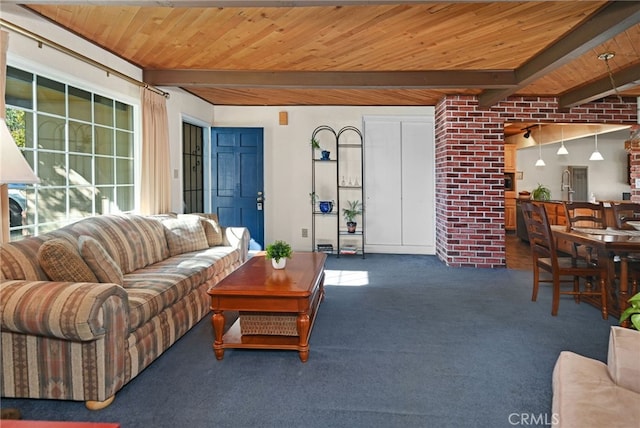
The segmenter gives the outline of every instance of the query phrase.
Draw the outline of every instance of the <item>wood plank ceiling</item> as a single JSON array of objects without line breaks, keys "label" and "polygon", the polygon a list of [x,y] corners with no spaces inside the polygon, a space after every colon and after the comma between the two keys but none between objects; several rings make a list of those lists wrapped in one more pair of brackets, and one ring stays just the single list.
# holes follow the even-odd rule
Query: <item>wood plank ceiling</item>
[{"label": "wood plank ceiling", "polygon": [[[144,80],[152,85],[181,87],[215,105],[433,105],[446,94],[474,94],[487,107],[510,95],[561,97],[561,106],[575,105],[610,95],[640,97],[640,2],[574,1],[438,1],[429,2],[365,1],[222,1],[190,0],[156,1],[36,0],[2,1],[20,4],[144,69]],[[597,57],[606,51],[616,55],[606,62]],[[618,93],[612,88],[611,77],[618,88]]]}]

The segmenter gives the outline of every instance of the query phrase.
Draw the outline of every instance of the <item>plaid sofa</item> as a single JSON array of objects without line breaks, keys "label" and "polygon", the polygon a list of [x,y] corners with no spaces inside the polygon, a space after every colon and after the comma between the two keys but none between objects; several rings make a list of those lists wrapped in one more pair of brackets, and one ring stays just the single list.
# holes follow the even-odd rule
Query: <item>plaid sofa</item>
[{"label": "plaid sofa", "polygon": [[45,234],[0,245],[0,303],[1,339],[0,364],[2,368],[1,396],[85,401],[88,408],[97,409],[108,406],[118,391],[174,343],[209,312],[210,302],[207,290],[246,261],[249,241],[248,229],[240,227],[219,227],[216,216],[203,214],[146,217],[135,215],[110,215],[87,218]]}]

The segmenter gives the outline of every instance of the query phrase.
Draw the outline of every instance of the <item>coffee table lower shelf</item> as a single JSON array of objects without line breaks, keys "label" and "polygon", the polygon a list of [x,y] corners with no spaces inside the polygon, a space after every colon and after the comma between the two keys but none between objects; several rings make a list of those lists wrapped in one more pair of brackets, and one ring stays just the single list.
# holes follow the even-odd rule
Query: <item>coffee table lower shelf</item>
[{"label": "coffee table lower shelf", "polygon": [[240,322],[239,318],[227,332],[223,337],[223,348],[265,349],[300,350],[300,338],[297,336],[262,335],[253,334],[245,335],[241,333]]},{"label": "coffee table lower shelf", "polygon": [[305,363],[308,359],[309,349],[309,340],[315,321],[318,309],[324,294],[320,292],[313,301],[312,311],[310,315],[303,314],[303,319],[309,321],[302,324],[308,324],[308,330],[304,333],[304,337],[296,336],[292,336],[249,334],[242,334],[240,323],[240,318],[236,321],[222,337],[222,343],[214,342],[213,346],[217,359],[220,360],[224,357],[224,349],[262,349],[291,350],[298,351],[300,360]]}]

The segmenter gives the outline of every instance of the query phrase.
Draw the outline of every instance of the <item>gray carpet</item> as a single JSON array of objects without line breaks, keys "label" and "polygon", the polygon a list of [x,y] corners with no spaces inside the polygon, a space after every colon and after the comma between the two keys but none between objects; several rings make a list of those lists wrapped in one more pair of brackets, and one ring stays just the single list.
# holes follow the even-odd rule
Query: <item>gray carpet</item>
[{"label": "gray carpet", "polygon": [[212,329],[208,316],[120,392],[112,406],[97,412],[87,411],[81,402],[3,399],[2,407],[20,407],[25,419],[119,422],[126,427],[509,427],[525,418],[543,421],[551,419],[551,372],[560,351],[569,350],[606,362],[609,327],[618,323],[615,318],[603,321],[598,310],[587,304],[576,305],[571,297],[562,297],[558,317],[551,317],[550,289],[541,289],[538,303],[531,302],[531,272],[500,269],[447,268],[434,256],[371,255],[364,260],[358,257],[328,258],[326,292],[311,338],[309,362],[302,364],[294,351],[226,350],[224,361],[216,361],[212,349]]}]

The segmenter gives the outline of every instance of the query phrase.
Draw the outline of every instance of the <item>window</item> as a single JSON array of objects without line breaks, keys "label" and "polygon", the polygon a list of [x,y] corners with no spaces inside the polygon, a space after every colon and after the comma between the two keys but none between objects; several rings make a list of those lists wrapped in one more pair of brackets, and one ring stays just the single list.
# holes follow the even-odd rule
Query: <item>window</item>
[{"label": "window", "polygon": [[25,157],[41,181],[38,185],[10,185],[11,239],[18,239],[22,236],[42,234],[84,217],[113,212],[131,212],[135,209],[134,188],[134,131],[133,106],[92,92],[11,67],[7,67],[6,114],[9,129]]},{"label": "window", "polygon": [[204,128],[199,126],[183,122],[183,191],[184,213],[198,213],[204,211],[203,178],[203,168]]}]

